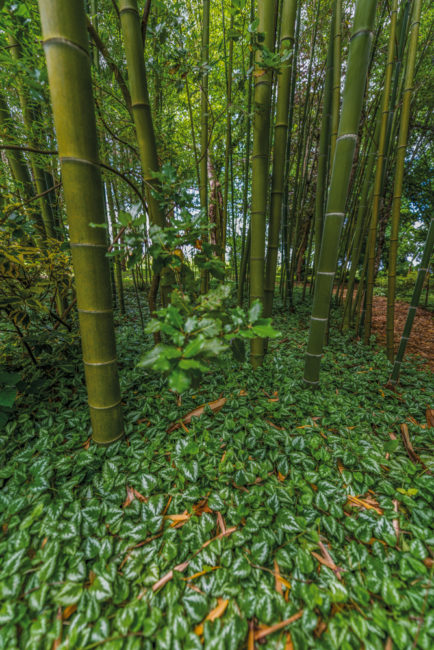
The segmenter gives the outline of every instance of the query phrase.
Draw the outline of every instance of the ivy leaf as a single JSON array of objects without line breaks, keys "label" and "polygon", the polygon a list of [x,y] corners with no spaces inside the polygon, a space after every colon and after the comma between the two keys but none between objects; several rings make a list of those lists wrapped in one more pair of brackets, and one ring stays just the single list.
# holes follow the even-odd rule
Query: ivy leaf
[{"label": "ivy leaf", "polygon": [[83,587],[79,584],[70,582],[66,582],[57,594],[55,598],[56,603],[62,606],[66,606],[75,604],[79,601],[81,596],[83,592]]},{"label": "ivy leaf", "polygon": [[330,599],[333,603],[344,602],[348,599],[348,592],[345,586],[339,581],[334,579],[329,584],[329,591]]},{"label": "ivy leaf", "polygon": [[186,593],[182,600],[183,603],[188,615],[189,615],[193,622],[198,622],[202,620],[206,615],[208,611],[208,600],[206,596],[193,591],[190,592]]},{"label": "ivy leaf", "polygon": [[150,494],[157,485],[157,480],[155,476],[150,474],[142,474],[140,478],[140,482],[142,487],[146,494]]},{"label": "ivy leaf", "polygon": [[112,586],[106,578],[102,576],[97,576],[92,584],[89,589],[89,593],[95,597],[98,602],[103,602],[108,600],[113,596]]},{"label": "ivy leaf", "polygon": [[252,569],[247,560],[244,556],[238,556],[234,561],[231,568],[232,574],[237,578],[241,578],[241,579],[245,578],[250,574]]},{"label": "ivy leaf", "polygon": [[382,583],[381,594],[386,604],[393,606],[398,606],[401,601],[401,597],[398,591],[390,578],[385,578]]},{"label": "ivy leaf", "polygon": [[298,533],[301,529],[294,516],[290,511],[282,509],[278,514],[275,522],[277,527],[288,533]]},{"label": "ivy leaf", "polygon": [[193,482],[196,482],[198,478],[199,470],[199,466],[196,460],[192,462],[189,462],[185,463],[182,469],[184,474],[187,479]]}]

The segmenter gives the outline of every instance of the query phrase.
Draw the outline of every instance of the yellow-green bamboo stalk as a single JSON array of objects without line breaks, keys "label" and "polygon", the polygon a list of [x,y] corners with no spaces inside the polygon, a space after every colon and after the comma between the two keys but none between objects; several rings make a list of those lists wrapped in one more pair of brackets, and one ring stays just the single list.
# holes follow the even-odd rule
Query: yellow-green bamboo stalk
[{"label": "yellow-green bamboo stalk", "polygon": [[371,332],[372,310],[372,301],[375,272],[375,257],[376,247],[377,225],[382,192],[382,183],[386,150],[387,130],[389,107],[390,94],[394,62],[398,0],[393,0],[390,23],[389,39],[386,68],[383,89],[381,111],[381,120],[373,194],[373,199],[367,245],[368,249],[367,277],[366,296],[366,305],[364,335],[364,343],[368,344]]},{"label": "yellow-green bamboo stalk", "polygon": [[323,225],[323,218],[325,206],[325,195],[327,183],[329,160],[330,138],[331,108],[332,92],[333,70],[333,22],[330,31],[329,45],[327,54],[326,73],[324,85],[323,107],[319,146],[317,177],[315,200],[315,205],[314,244],[315,248],[314,269],[314,276],[315,276],[319,259]]},{"label": "yellow-green bamboo stalk", "polygon": [[[208,88],[209,42],[210,18],[210,0],[203,0],[202,8],[202,34],[201,57],[201,121],[200,144],[200,203],[204,225],[208,224],[208,135]],[[209,274],[203,269],[201,272],[201,293],[205,294],[208,289]],[[206,227],[204,227],[202,237],[205,240],[209,239]]]},{"label": "yellow-green bamboo stalk", "polygon": [[[37,195],[44,194],[40,197],[39,202],[46,237],[51,238],[55,238],[54,223],[54,217],[50,210],[49,197],[44,193],[47,188],[45,182],[44,173],[37,163],[36,158],[34,154],[29,154]],[[32,140],[32,117],[23,85],[19,79],[18,86],[18,93],[24,125],[27,135],[27,142],[29,147],[37,148],[37,144]],[[15,61],[21,60],[21,47],[13,34],[9,34],[9,49]]]},{"label": "yellow-green bamboo stalk", "polygon": [[[262,67],[262,52],[258,47],[255,58],[254,98],[253,141],[252,168],[252,198],[251,221],[250,272],[250,302],[257,300],[264,304],[264,273],[265,239],[269,154],[271,99],[273,74],[271,69]],[[270,51],[274,50],[275,30],[275,12],[276,4],[275,0],[258,0],[258,32],[263,34],[263,45]],[[262,364],[264,353],[264,339],[254,337],[251,341],[251,364],[255,368]]]},{"label": "yellow-green bamboo stalk", "polygon": [[58,143],[74,270],[86,382],[94,441],[103,444],[108,444],[120,438],[123,433],[120,387],[118,377],[109,268],[106,252],[106,234],[104,229],[91,227],[91,223],[104,224],[105,220],[101,173],[98,163],[98,151],[90,69],[90,60],[83,0],[39,0],[44,49],[46,57],[54,119]]},{"label": "yellow-green bamboo stalk", "polygon": [[[229,45],[228,60],[226,64],[226,37],[224,3],[222,3],[222,20],[225,58],[226,88],[226,104],[227,108],[226,121],[225,163],[224,174],[224,187],[223,206],[221,224],[221,234],[220,239],[222,249],[220,253],[224,262],[227,233],[228,207],[229,185],[229,177],[230,165],[232,158],[232,87],[233,65],[233,39],[231,35],[229,38]],[[234,20],[234,14],[231,10],[230,27],[230,32],[233,32]],[[232,10],[232,3],[229,8]],[[236,267],[236,258],[235,263]]]},{"label": "yellow-green bamboo stalk", "polygon": [[343,97],[343,102],[327,203],[321,249],[315,286],[315,290],[305,365],[304,381],[312,387],[319,385],[320,366],[329,313],[329,309],[338,257],[340,240],[356,143],[364,97],[372,39],[372,34],[377,0],[358,0],[356,7],[348,58],[348,64]]},{"label": "yellow-green bamboo stalk", "polygon": [[[35,194],[31,176],[22,152],[18,149],[10,149],[6,151],[6,155],[10,168],[12,176],[17,186],[18,193],[24,203],[32,198]],[[4,142],[6,145],[5,136],[9,139],[17,140],[12,117],[5,99],[0,92],[0,143]],[[34,220],[39,236],[44,237],[45,233],[44,223],[41,214],[39,210],[32,207],[30,208],[31,216]]]},{"label": "yellow-green bamboo stalk", "polygon": [[403,184],[405,156],[408,136],[410,113],[410,106],[413,88],[413,83],[421,9],[421,0],[413,0],[412,21],[410,27],[409,45],[402,98],[401,114],[398,144],[396,155],[394,186],[392,206],[388,279],[386,330],[386,339],[387,355],[390,361],[393,361],[394,353],[394,315],[396,288],[396,274],[398,239],[402,189]]},{"label": "yellow-green bamboo stalk", "polygon": [[135,126],[143,174],[143,179],[146,185],[146,193],[151,222],[160,227],[164,227],[164,218],[158,201],[153,194],[152,189],[156,184],[152,173],[158,170],[158,163],[156,141],[152,120],[143,53],[143,44],[140,26],[140,17],[138,12],[136,0],[120,0],[120,10],[121,24],[128,69],[128,80],[131,98],[131,103]]},{"label": "yellow-green bamboo stalk", "polygon": [[[278,77],[277,85],[276,120],[274,129],[275,131],[273,163],[269,230],[268,235],[268,245],[266,263],[264,295],[264,317],[270,317],[272,312],[275,284],[279,238],[283,199],[286,151],[288,136],[288,119],[290,96],[290,90],[293,60],[291,56],[291,60],[286,62]],[[281,20],[280,43],[280,53],[282,57],[293,48],[297,0],[283,0]]]},{"label": "yellow-green bamboo stalk", "polygon": [[[368,162],[364,168],[364,178],[359,200],[351,253],[351,264],[347,286],[347,293],[345,301],[344,312],[342,327],[343,331],[347,331],[350,327],[351,321],[351,310],[353,299],[353,294],[356,272],[359,264],[362,247],[366,231],[365,225],[366,223],[373,190],[372,183],[372,178],[376,155],[379,133],[381,126],[381,121],[377,119],[376,127],[373,139],[371,140],[367,154]],[[343,280],[342,285],[345,285]]]},{"label": "yellow-green bamboo stalk", "polygon": [[334,22],[333,47],[333,71],[332,90],[331,127],[330,160],[333,161],[334,157],[339,121],[340,103],[341,67],[342,13],[342,0],[336,0],[334,4],[333,18]]}]

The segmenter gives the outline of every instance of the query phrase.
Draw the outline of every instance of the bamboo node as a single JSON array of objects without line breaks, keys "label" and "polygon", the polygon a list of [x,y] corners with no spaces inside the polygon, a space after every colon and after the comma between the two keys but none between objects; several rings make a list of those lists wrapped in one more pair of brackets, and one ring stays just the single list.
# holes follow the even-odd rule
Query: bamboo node
[{"label": "bamboo node", "polygon": [[52,44],[67,45],[76,49],[80,52],[85,54],[89,58],[89,51],[84,48],[80,45],[74,42],[69,39],[58,36],[60,37],[50,37],[43,40],[43,46]]},{"label": "bamboo node", "polygon": [[95,406],[91,404],[88,402],[89,409],[90,408],[96,410],[107,410],[112,409],[117,407],[121,404],[121,400],[120,398],[117,402],[108,406]]}]

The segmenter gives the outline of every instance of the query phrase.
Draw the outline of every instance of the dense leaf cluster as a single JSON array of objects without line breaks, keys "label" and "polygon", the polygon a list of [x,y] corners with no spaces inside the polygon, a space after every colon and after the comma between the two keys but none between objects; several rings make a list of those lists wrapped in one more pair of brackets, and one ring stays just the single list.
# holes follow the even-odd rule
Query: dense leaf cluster
[{"label": "dense leaf cluster", "polygon": [[[273,344],[265,365],[254,377],[246,366],[240,369],[228,356],[218,371],[209,371],[205,387],[199,392],[187,391],[180,405],[161,379],[135,367],[138,351],[131,325],[121,326],[120,353],[127,439],[108,448],[88,447],[89,425],[78,348],[71,349],[72,368],[61,372],[36,395],[19,394],[15,414],[1,433],[0,648],[49,648],[57,638],[59,648],[149,649],[154,648],[243,648],[250,635],[303,611],[301,617],[286,628],[264,636],[265,648],[284,648],[290,632],[294,648],[382,649],[389,636],[397,649],[433,646],[434,596],[432,585],[433,482],[424,469],[410,461],[399,437],[399,426],[406,421],[419,456],[433,468],[428,453],[434,431],[425,427],[425,409],[432,398],[432,378],[419,367],[410,365],[399,393],[383,389],[390,368],[383,354],[337,336],[324,359],[323,392],[304,391],[300,379],[308,310],[301,309],[281,326],[285,338]],[[190,410],[223,395],[228,401],[215,415],[209,410],[168,434],[166,430]],[[153,585],[179,565],[172,578],[153,591]],[[218,604],[227,602],[215,620],[205,620]]]}]

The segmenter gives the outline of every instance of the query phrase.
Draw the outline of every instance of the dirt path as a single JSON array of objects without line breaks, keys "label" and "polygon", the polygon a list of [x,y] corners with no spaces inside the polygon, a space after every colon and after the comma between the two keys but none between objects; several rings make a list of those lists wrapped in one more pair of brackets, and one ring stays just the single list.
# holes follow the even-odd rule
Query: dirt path
[{"label": "dirt path", "polygon": [[[434,372],[434,318],[433,314],[423,308],[418,307],[413,325],[411,335],[407,344],[406,354],[413,354],[418,355],[426,359],[431,370]],[[380,345],[386,345],[386,335],[385,331],[387,298],[380,296],[374,296],[372,327],[373,334],[375,334]],[[407,316],[409,304],[405,302],[397,301],[395,304],[395,352],[396,352]]]}]

